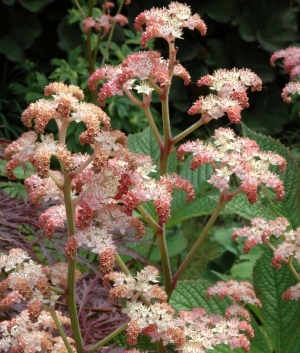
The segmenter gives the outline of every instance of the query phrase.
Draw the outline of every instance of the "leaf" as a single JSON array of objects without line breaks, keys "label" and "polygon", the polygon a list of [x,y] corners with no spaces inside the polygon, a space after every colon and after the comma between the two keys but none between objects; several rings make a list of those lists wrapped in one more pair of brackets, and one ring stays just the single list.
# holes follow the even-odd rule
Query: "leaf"
[{"label": "leaf", "polygon": [[275,2],[272,0],[265,0],[258,2],[248,2],[241,13],[237,17],[235,20],[235,24],[239,26],[239,31],[242,38],[247,41],[252,41],[257,40],[264,49],[269,51],[273,51],[284,48],[287,46],[297,38],[297,25],[296,16],[285,2]]},{"label": "leaf", "polygon": [[207,215],[212,213],[218,204],[219,190],[213,190],[204,193],[197,197],[194,201],[190,202],[185,201],[186,194],[182,191],[175,190],[173,194],[174,196],[171,206],[171,218],[166,225],[166,229],[178,223],[190,218],[198,216]]},{"label": "leaf", "polygon": [[[166,230],[166,240],[169,258],[183,252],[187,245],[187,240],[182,233],[180,229],[174,228],[175,229],[170,229]],[[150,260],[154,262],[160,261],[161,257],[159,247],[156,245],[153,250],[151,254]]]},{"label": "leaf", "polygon": [[264,218],[268,220],[273,219],[277,217],[277,213],[268,207],[267,207],[260,202],[259,201],[251,205],[248,200],[244,193],[241,193],[236,196],[228,203],[226,205],[222,211],[222,214],[231,214],[235,213],[242,217],[247,219],[251,219],[256,217],[260,217]]},{"label": "leaf", "polygon": [[0,185],[0,190],[5,192],[10,198],[17,198],[24,197],[25,200],[27,197],[27,191],[24,186],[23,184],[16,182],[9,181],[7,182],[1,182]]},{"label": "leaf", "polygon": [[[199,2],[199,11],[204,12],[210,17],[218,22],[225,23],[229,21],[233,15],[235,2],[232,0],[205,0],[207,1],[203,1]],[[197,11],[196,7],[194,11],[196,11],[197,13]]]},{"label": "leaf", "polygon": [[280,176],[285,186],[286,195],[282,201],[274,201],[274,197],[270,197],[270,191],[265,191],[265,195],[267,198],[268,205],[275,215],[286,217],[294,228],[300,227],[300,185],[299,168],[295,159],[288,149],[278,141],[270,137],[255,133],[243,124],[242,125],[244,136],[256,141],[261,149],[262,150],[276,152],[285,158],[287,162],[287,170]]},{"label": "leaf", "polygon": [[[139,335],[137,340],[137,344],[134,348],[147,351],[151,351],[156,352],[157,350],[157,344],[151,342],[151,338],[147,336],[141,335]],[[129,346],[128,345],[126,341],[126,335],[123,331],[122,333],[115,337],[111,342],[116,342],[116,346],[120,347],[127,346]]]},{"label": "leaf", "polygon": [[28,10],[32,12],[37,12],[43,9],[43,7],[44,7],[50,3],[54,2],[54,0],[19,0],[20,4]]},{"label": "leaf", "polygon": [[253,279],[256,292],[262,303],[262,307],[261,311],[263,324],[274,349],[275,353],[298,353],[300,350],[300,327],[299,323],[300,311],[300,304],[293,301],[283,301],[281,297],[284,291],[296,283],[294,278],[286,266],[284,266],[279,270],[274,269],[271,264],[272,252],[269,248],[266,250],[256,264],[254,268],[254,274]]},{"label": "leaf", "polygon": [[178,281],[177,285],[175,289],[172,294],[170,301],[170,305],[177,310],[191,310],[194,308],[203,308],[210,313],[219,314],[224,314],[226,308],[230,305],[230,301],[226,297],[222,302],[216,297],[218,296],[214,296],[209,301],[206,297],[206,291],[212,284],[206,281],[202,280],[186,280],[184,281]]},{"label": "leaf", "polygon": [[[35,173],[35,170],[33,166],[30,162],[27,162],[22,165],[15,168],[14,171],[14,175],[15,175],[17,179],[25,179]],[[8,162],[4,160],[0,160],[0,176],[6,176],[5,167],[7,163]]]},{"label": "leaf", "polygon": [[4,8],[0,6],[0,10],[5,11],[5,17],[0,13],[0,20],[3,25],[0,34],[0,53],[4,54],[9,60],[16,62],[21,62],[25,57],[25,52],[33,43],[36,38],[40,35],[41,31],[41,26],[36,16],[26,11],[21,11],[17,12],[12,8]]},{"label": "leaf", "polygon": [[[190,164],[193,157],[189,156],[185,161],[183,166],[179,174],[184,178],[190,181],[194,186],[196,198],[193,202],[186,202],[186,194],[182,191],[175,190],[173,194],[173,198],[171,206],[171,220],[165,225],[168,227],[189,218],[205,214],[209,214],[213,211],[217,204],[218,196],[218,191],[214,189],[211,193],[201,194],[212,186],[207,182],[213,170],[210,164],[201,165],[194,172],[190,168]],[[213,194],[214,199],[210,198]]]}]

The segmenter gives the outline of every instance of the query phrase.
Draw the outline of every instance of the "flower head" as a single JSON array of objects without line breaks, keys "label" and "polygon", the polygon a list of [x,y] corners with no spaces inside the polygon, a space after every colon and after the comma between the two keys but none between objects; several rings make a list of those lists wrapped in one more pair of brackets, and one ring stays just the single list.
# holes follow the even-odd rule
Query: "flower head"
[{"label": "flower head", "polygon": [[240,123],[241,117],[241,111],[249,106],[247,94],[246,92],[248,88],[252,86],[252,91],[261,90],[262,81],[256,74],[247,69],[235,69],[229,70],[223,69],[215,71],[212,75],[207,75],[198,80],[197,85],[200,86],[204,85],[208,86],[212,89],[217,91],[217,95],[210,94],[205,97],[200,97],[188,111],[189,115],[199,114],[203,114],[206,123],[212,119],[218,119],[227,113],[229,120],[235,123]]},{"label": "flower head", "polygon": [[194,170],[202,164],[210,163],[213,167],[215,171],[208,181],[221,191],[230,190],[230,176],[234,174],[239,178],[241,182],[240,191],[244,191],[250,203],[256,202],[258,197],[257,193],[257,189],[260,184],[266,184],[266,186],[274,189],[276,193],[276,200],[280,200],[285,196],[283,182],[276,175],[268,170],[270,165],[278,165],[281,172],[285,169],[286,163],[285,159],[279,155],[272,152],[262,152],[256,142],[246,138],[236,137],[234,131],[228,128],[220,128],[215,130],[214,139],[214,143],[209,142],[205,143],[199,140],[182,144],[178,149],[177,154],[180,159],[184,159],[184,154],[191,152],[194,157],[191,163],[191,169]]},{"label": "flower head", "polygon": [[169,42],[173,41],[176,38],[182,38],[182,28],[188,28],[192,30],[197,29],[202,35],[206,35],[206,26],[204,22],[197,13],[192,17],[190,7],[184,4],[177,2],[171,2],[168,6],[168,8],[152,8],[141,13],[135,20],[135,29],[139,31],[143,30],[144,23],[146,27],[143,33],[140,41],[142,46],[145,47],[148,41],[153,38],[163,38]]}]

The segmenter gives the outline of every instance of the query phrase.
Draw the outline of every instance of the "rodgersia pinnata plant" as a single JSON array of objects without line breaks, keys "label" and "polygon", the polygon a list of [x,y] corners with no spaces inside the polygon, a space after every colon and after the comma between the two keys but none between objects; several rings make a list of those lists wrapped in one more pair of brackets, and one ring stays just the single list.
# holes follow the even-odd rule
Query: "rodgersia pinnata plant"
[{"label": "rodgersia pinnata plant", "polygon": [[[193,15],[189,6],[174,1],[166,8],[154,8],[143,12],[135,20],[135,29],[142,32],[141,44],[144,49],[150,39],[163,38],[167,43],[170,55],[164,59],[159,52],[143,50],[129,55],[118,66],[104,65],[91,74],[87,84],[91,91],[97,92],[99,104],[103,107],[108,96],[124,95],[144,112],[159,152],[159,163],[155,162],[150,155],[133,152],[128,146],[126,134],[111,127],[110,118],[99,106],[84,101],[83,91],[77,86],[54,82],[45,87],[45,98],[31,104],[22,114],[22,121],[29,130],[5,149],[6,173],[10,179],[15,179],[14,168],[30,161],[36,172],[24,181],[30,202],[37,205],[50,200],[52,205],[39,217],[39,224],[44,236],[52,242],[57,228],[67,229],[63,261],[52,264],[34,262],[23,249],[15,248],[0,256],[0,266],[2,273],[0,309],[5,312],[16,303],[24,303],[26,308],[13,318],[1,323],[0,350],[6,352],[65,352],[92,353],[115,341],[118,335],[126,332],[125,352],[135,353],[144,350],[163,352],[201,353],[222,347],[222,352],[238,349],[251,352],[251,342],[264,342],[268,348],[274,343],[265,333],[260,313],[264,305],[250,282],[233,280],[217,282],[195,296],[207,298],[204,307],[192,304],[188,305],[190,310],[176,306],[177,291],[188,283],[179,281],[181,275],[192,262],[196,252],[221,212],[230,207],[245,208],[244,215],[264,210],[263,204],[259,204],[260,188],[267,191],[271,204],[284,202],[286,191],[279,174],[288,172],[289,165],[283,156],[261,146],[260,142],[235,133],[234,126],[216,129],[210,141],[190,141],[185,138],[204,124],[227,115],[230,123],[240,124],[242,110],[249,108],[248,91],[261,91],[263,82],[255,73],[246,68],[221,69],[198,79],[197,86],[208,86],[212,93],[201,97],[187,110],[190,115],[199,115],[198,121],[174,137],[171,132],[168,98],[173,76],[181,77],[185,86],[191,82],[190,74],[176,59],[177,50],[175,40],[182,39],[187,29],[198,31],[199,36],[206,34],[206,25],[197,13]],[[77,253],[82,247],[99,256],[103,286],[109,287],[109,298],[121,305],[125,319],[120,327],[98,342],[84,335],[78,315],[75,290],[82,275],[77,267],[78,263]],[[197,199],[201,197],[193,177],[187,178],[172,169],[170,159],[175,157],[183,161],[186,154],[193,154],[186,162],[194,174],[205,167],[208,175],[202,183],[215,189],[211,195],[215,208],[191,250],[175,271],[171,269],[166,238],[166,229],[172,220],[174,208],[182,191],[186,194],[186,202],[192,202],[197,208]],[[298,283],[281,293],[284,300],[299,299],[299,276],[293,262],[294,257],[299,263],[299,227],[295,230],[287,229],[289,221],[281,217],[274,220],[265,220],[257,217],[251,220],[252,227],[247,226],[234,232],[234,238],[247,236],[244,249],[248,253],[255,245],[265,243],[275,252],[271,264],[278,269],[282,263],[286,264]],[[149,265],[137,271],[131,269],[120,255],[115,238],[116,231],[122,235],[130,233],[140,244],[149,228],[154,235],[160,251],[160,263]],[[91,154],[72,153],[66,144],[67,132],[73,122],[85,124],[85,130],[77,137],[81,144],[90,146]],[[113,21],[127,22],[122,16],[109,18],[107,14],[102,19],[84,18],[84,29],[87,33],[92,27],[107,32]],[[153,93],[158,94],[162,108],[163,135],[160,133],[151,113],[150,106]],[[274,54],[272,61],[286,55],[285,65],[294,77],[299,74],[292,61],[298,49],[294,48]],[[283,98],[288,101],[288,94],[300,91],[295,82],[284,89]],[[53,118],[57,127],[57,135],[45,133],[46,126]],[[56,310],[57,302],[67,305],[67,313]],[[140,346],[140,337],[149,337],[148,345]],[[271,234],[284,241],[272,244]],[[60,168],[52,168],[54,160],[58,161]],[[242,202],[241,206],[235,207],[234,200]],[[253,352],[264,352],[256,347]],[[223,304],[214,304],[224,298]]]}]

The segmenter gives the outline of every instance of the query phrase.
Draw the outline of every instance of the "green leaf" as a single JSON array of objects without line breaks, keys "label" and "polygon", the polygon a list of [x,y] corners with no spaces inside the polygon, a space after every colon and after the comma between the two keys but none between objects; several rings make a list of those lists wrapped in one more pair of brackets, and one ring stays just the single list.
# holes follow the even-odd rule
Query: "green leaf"
[{"label": "green leaf", "polygon": [[[128,138],[128,145],[131,151],[148,155],[151,157],[156,165],[159,165],[160,154],[160,150],[158,146],[157,142],[149,126],[143,132],[135,134],[130,134]],[[168,173],[174,172],[176,162],[176,158],[175,153],[171,153],[168,168]],[[151,175],[159,179],[159,172],[157,170],[157,174]]]},{"label": "green leaf", "polygon": [[269,206],[272,211],[271,212],[276,215],[286,217],[294,228],[300,227],[300,185],[299,168],[295,159],[288,149],[278,141],[270,137],[255,133],[243,124],[243,132],[244,136],[256,141],[261,149],[262,150],[276,152],[285,158],[287,162],[287,170],[280,176],[285,186],[286,195],[282,201],[274,201],[274,198],[270,191],[266,191],[266,188],[263,189]]},{"label": "green leaf", "polygon": [[239,26],[240,35],[244,40],[249,41],[257,40],[264,49],[269,51],[273,51],[284,48],[289,45],[295,40],[298,34],[296,15],[290,9],[287,3],[283,2],[275,2],[272,0],[265,0],[258,2],[248,2],[239,16],[235,19],[235,24]]},{"label": "green leaf", "polygon": [[[157,344],[151,342],[151,338],[147,336],[141,335],[139,335],[137,341],[137,346],[136,344],[135,348],[143,351],[151,351],[156,352],[157,350]],[[120,334],[111,341],[111,342],[115,342],[117,347],[128,347],[128,345],[126,341],[126,334],[127,333],[123,332]]]},{"label": "green leaf", "polygon": [[54,2],[54,0],[19,0],[20,4],[28,10],[32,12],[37,12],[39,11],[48,4]]},{"label": "green leaf", "polygon": [[6,7],[0,3],[0,20],[1,24],[0,35],[0,53],[4,54],[10,60],[16,62],[20,62],[24,60],[25,56],[25,51],[32,46],[33,42],[41,34],[41,26],[37,16],[21,8],[17,11],[12,7]]},{"label": "green leaf", "polygon": [[[175,256],[184,251],[187,245],[187,240],[182,233],[180,229],[176,228],[172,228],[174,229],[170,229],[166,230],[166,240],[168,252],[169,257]],[[154,262],[160,261],[161,257],[159,247],[156,245],[153,250],[151,254],[150,260]]]},{"label": "green leaf", "polygon": [[199,196],[197,196],[195,200],[191,202],[185,202],[186,194],[182,191],[175,190],[173,194],[174,197],[171,206],[171,218],[166,225],[166,229],[178,223],[190,218],[204,215],[208,215],[212,213],[218,204],[219,190],[213,190],[204,193]]},{"label": "green leaf", "polygon": [[275,353],[299,353],[300,349],[300,327],[299,323],[300,311],[300,306],[298,302],[292,301],[283,301],[281,296],[290,286],[295,285],[295,279],[285,265],[279,270],[274,269],[271,264],[273,254],[270,248],[266,250],[256,264],[254,268],[254,274],[253,279],[256,292],[262,303],[261,311],[263,324],[274,349]]},{"label": "green leaf", "polygon": [[2,190],[11,198],[17,198],[24,197],[26,200],[27,196],[27,191],[24,186],[23,184],[16,182],[9,181],[7,182],[1,182],[0,185],[0,190]]},{"label": "green leaf", "polygon": [[[193,172],[190,168],[190,164],[193,157],[189,156],[186,160],[179,174],[184,178],[190,181],[194,186],[196,198],[193,202],[186,202],[186,195],[184,191],[175,190],[173,194],[173,198],[171,206],[171,220],[167,223],[166,227],[169,227],[186,219],[193,217],[212,213],[217,204],[218,196],[218,191],[214,189],[211,193],[201,194],[212,186],[207,181],[213,171],[211,165],[208,164],[202,165]],[[212,194],[214,198],[211,198]]]},{"label": "green leaf", "polygon": [[242,217],[247,219],[251,219],[256,217],[260,217],[264,218],[268,220],[273,219],[277,217],[277,213],[268,207],[259,202],[259,201],[251,205],[248,200],[244,193],[237,194],[229,203],[228,202],[222,211],[222,214],[231,214],[235,213]]},{"label": "green leaf", "polygon": [[[205,0],[207,1],[203,1],[199,2],[199,10],[203,11],[210,17],[218,22],[224,23],[229,21],[231,18],[233,14],[234,10],[234,1],[232,0]],[[197,11],[196,7],[194,11]]]},{"label": "green leaf", "polygon": [[[14,169],[14,175],[15,175],[17,179],[25,179],[34,174],[35,174],[35,170],[33,166],[30,162],[27,162],[22,165],[19,166]],[[0,160],[0,176],[6,176],[5,167],[7,163],[7,161],[5,160]]]},{"label": "green leaf", "polygon": [[194,308],[203,308],[210,313],[219,314],[224,314],[226,308],[230,305],[230,301],[226,297],[222,302],[216,297],[218,296],[214,296],[209,301],[206,297],[206,291],[212,284],[206,281],[202,280],[186,280],[184,281],[178,281],[176,288],[173,292],[170,301],[170,305],[177,310],[191,310]]},{"label": "green leaf", "polygon": [[256,262],[260,257],[263,251],[259,246],[255,246],[248,254],[239,255],[239,262],[232,266],[230,270],[231,275],[239,278],[244,279],[250,280],[252,279],[253,271],[254,266]]}]

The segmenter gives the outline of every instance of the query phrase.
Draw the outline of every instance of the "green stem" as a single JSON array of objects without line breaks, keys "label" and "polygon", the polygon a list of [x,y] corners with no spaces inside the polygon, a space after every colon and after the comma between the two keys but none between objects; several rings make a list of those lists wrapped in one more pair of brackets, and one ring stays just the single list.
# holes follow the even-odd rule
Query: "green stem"
[{"label": "green stem", "polygon": [[165,226],[163,226],[163,233],[157,237],[158,239],[158,243],[160,251],[163,272],[164,278],[164,284],[165,288],[164,289],[168,296],[168,300],[170,300],[171,295],[172,291],[172,276],[170,263],[168,253],[166,242],[165,233]]},{"label": "green stem", "polygon": [[292,263],[293,257],[294,256],[290,256],[288,260],[287,265],[292,274],[298,283],[299,281],[300,283],[300,278]]},{"label": "green stem", "polygon": [[87,351],[87,353],[93,353],[98,349],[101,347],[102,347],[126,329],[130,319],[129,319],[124,323],[117,329],[110,334]]},{"label": "green stem", "polygon": [[[76,259],[76,249],[73,254],[73,259],[68,260],[67,286],[67,298],[68,312],[70,317],[71,325],[77,353],[83,353],[83,343],[79,324],[76,305],[75,296],[75,281]],[[71,180],[68,174],[65,171],[64,176],[64,187],[63,187],[65,207],[66,211],[67,220],[68,236],[73,236],[75,232],[75,228],[74,211],[71,196]]]},{"label": "green stem", "polygon": [[57,287],[51,286],[50,285],[51,291],[52,291],[60,295],[65,295],[66,293],[67,292],[63,289]]},{"label": "green stem", "polygon": [[[102,60],[100,67],[101,65],[101,67],[105,64],[106,58],[107,55],[110,47],[110,45],[114,31],[116,24],[116,22],[115,21],[110,30],[110,31],[105,50]],[[120,3],[117,13],[118,15],[121,11],[125,0],[122,0]]]},{"label": "green stem", "polygon": [[69,342],[61,325],[57,316],[54,308],[52,307],[47,307],[47,309],[45,310],[49,311],[55,323],[57,329],[65,345],[68,352],[69,353],[73,353],[73,350]]},{"label": "green stem", "polygon": [[95,153],[91,154],[93,155],[90,155],[88,159],[79,167],[75,170],[71,172],[69,176],[73,179],[74,178],[80,174],[94,159],[95,157]]},{"label": "green stem", "polygon": [[163,341],[160,339],[157,343],[157,345],[159,353],[167,353],[167,348],[164,344],[163,346]]},{"label": "green stem", "polygon": [[148,259],[150,258],[152,251],[154,248],[154,244],[156,240],[157,237],[155,233],[152,238],[152,241],[148,250],[146,257]]},{"label": "green stem", "polygon": [[[127,275],[128,275],[132,276],[129,270],[126,265],[121,258],[117,252],[115,250],[114,256],[117,263],[123,272]],[[143,302],[147,307],[148,305],[149,307],[150,303],[143,295],[140,295],[140,297]]]},{"label": "green stem", "polygon": [[217,207],[212,214],[208,222],[204,228],[202,232],[185,259],[173,277],[173,286],[172,284],[173,290],[176,286],[176,284],[180,276],[187,266],[188,266],[192,259],[195,253],[205,238],[208,232],[216,220],[221,211],[225,205],[228,201],[227,199],[222,198],[222,194],[221,193],[219,203]]},{"label": "green stem", "polygon": [[117,263],[123,272],[127,275],[131,275],[131,274],[125,263],[123,261],[117,252],[115,250],[114,256]]},{"label": "green stem", "polygon": [[156,125],[151,112],[149,104],[144,107],[143,108],[145,114],[148,121],[150,127],[158,144],[159,147],[162,148],[164,144],[159,132]]},{"label": "green stem", "polygon": [[160,163],[160,174],[163,175],[167,174],[167,172],[168,160],[171,148],[171,132],[169,114],[169,110],[168,106],[169,102],[168,100],[169,88],[168,86],[165,90],[165,98],[161,100],[162,108],[163,127],[164,133],[164,143],[161,154]]},{"label": "green stem", "polygon": [[80,5],[79,6],[79,2],[76,0],[74,0],[75,3],[83,18],[85,19],[86,17]]},{"label": "green stem", "polygon": [[162,233],[163,229],[160,226],[145,210],[142,206],[143,205],[140,205],[136,207],[136,208],[144,218],[145,220],[151,227],[155,232],[156,233]]},{"label": "green stem", "polygon": [[195,123],[188,128],[184,131],[172,139],[173,144],[175,144],[177,143],[185,137],[195,130],[203,124],[203,122],[201,119]]}]

